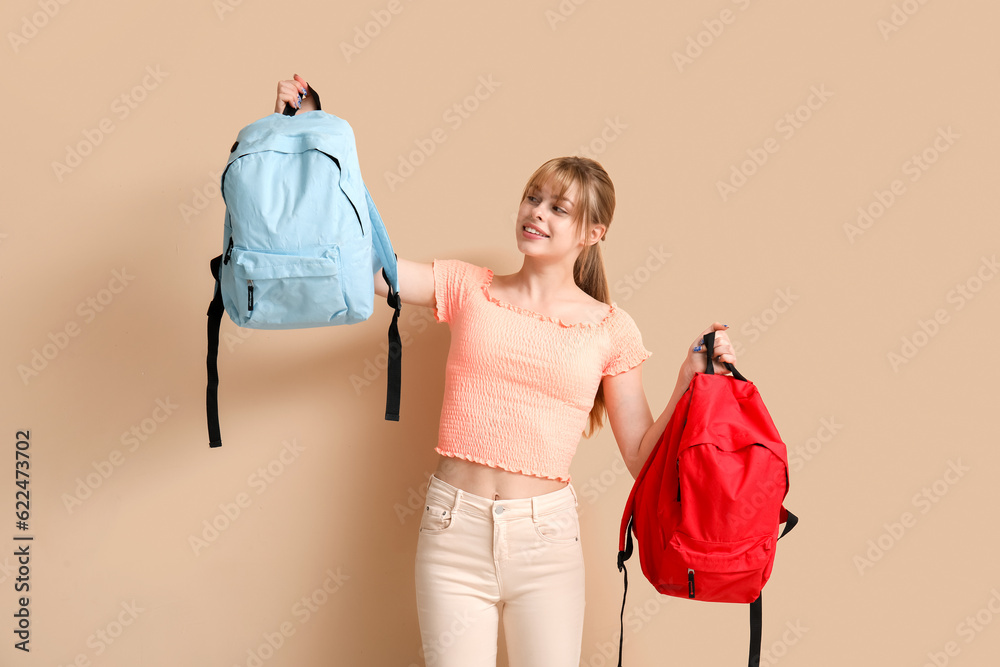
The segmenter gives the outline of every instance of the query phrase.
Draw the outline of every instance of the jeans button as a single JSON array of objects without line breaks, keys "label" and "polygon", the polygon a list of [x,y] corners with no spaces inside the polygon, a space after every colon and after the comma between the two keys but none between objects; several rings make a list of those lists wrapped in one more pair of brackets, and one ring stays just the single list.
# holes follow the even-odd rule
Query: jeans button
[{"label": "jeans button", "polygon": [[505,508],[501,505],[497,505],[494,510],[497,515],[499,515],[503,513],[504,509]]}]

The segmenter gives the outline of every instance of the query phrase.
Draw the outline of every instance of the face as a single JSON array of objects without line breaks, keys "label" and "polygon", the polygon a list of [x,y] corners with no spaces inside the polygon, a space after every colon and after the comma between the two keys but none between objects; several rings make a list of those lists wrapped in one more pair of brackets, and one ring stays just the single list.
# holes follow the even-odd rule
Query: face
[{"label": "face", "polygon": [[520,205],[517,217],[516,234],[518,248],[526,254],[537,256],[550,256],[554,258],[561,258],[571,255],[574,260],[582,249],[585,242],[582,230],[578,228],[577,217],[581,212],[578,207],[578,189],[575,183],[559,197],[555,189],[548,184],[543,184],[538,187],[529,189]]}]

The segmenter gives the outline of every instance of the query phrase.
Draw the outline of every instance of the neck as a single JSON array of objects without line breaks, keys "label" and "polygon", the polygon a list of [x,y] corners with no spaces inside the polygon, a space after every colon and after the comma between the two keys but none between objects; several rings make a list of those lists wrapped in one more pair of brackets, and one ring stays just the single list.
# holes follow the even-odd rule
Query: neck
[{"label": "neck", "polygon": [[521,269],[510,277],[515,287],[531,299],[535,299],[545,295],[553,295],[571,291],[577,288],[574,278],[573,269],[575,258],[562,262],[545,263],[525,254]]}]

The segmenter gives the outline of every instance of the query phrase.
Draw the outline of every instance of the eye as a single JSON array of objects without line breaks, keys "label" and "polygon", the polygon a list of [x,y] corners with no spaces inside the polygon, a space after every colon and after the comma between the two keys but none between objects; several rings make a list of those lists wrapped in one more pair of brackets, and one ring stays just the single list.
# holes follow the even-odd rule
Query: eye
[{"label": "eye", "polygon": [[530,194],[526,196],[526,200],[527,200],[533,203],[536,203],[540,200],[535,196]]},{"label": "eye", "polygon": [[553,206],[553,210],[558,213],[565,215],[567,212],[566,210],[562,208],[557,206]]}]

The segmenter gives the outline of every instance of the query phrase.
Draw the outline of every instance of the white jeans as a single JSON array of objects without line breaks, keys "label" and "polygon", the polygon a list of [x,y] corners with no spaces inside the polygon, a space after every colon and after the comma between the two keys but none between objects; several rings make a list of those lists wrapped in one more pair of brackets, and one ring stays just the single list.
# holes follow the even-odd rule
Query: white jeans
[{"label": "white jeans", "polygon": [[584,569],[575,490],[569,485],[558,491],[531,498],[495,501],[465,492],[432,476],[429,482],[417,546],[415,573],[417,607],[425,659],[427,667],[496,667],[498,624],[502,616],[510,667],[579,667],[584,615]]}]

